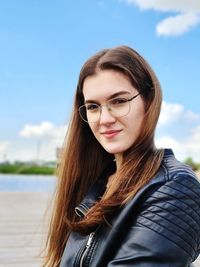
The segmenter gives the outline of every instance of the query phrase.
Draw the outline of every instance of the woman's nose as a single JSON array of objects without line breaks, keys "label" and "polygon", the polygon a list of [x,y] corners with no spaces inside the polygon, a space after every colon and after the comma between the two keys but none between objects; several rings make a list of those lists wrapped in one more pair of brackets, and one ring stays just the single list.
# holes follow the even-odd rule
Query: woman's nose
[{"label": "woman's nose", "polygon": [[105,124],[112,123],[116,121],[116,118],[112,115],[111,111],[108,106],[101,106],[100,117],[100,124]]}]

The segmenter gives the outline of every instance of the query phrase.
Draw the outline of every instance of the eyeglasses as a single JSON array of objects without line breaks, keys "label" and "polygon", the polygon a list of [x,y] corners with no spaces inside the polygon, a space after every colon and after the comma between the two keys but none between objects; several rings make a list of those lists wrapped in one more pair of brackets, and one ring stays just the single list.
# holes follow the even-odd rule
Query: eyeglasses
[{"label": "eyeglasses", "polygon": [[105,106],[112,116],[113,116],[117,118],[126,116],[130,111],[130,102],[138,96],[141,94],[139,92],[138,94],[130,98],[129,99],[120,97],[109,100],[106,105],[99,105],[95,103],[88,103],[79,107],[79,112],[80,116],[85,122],[89,123],[93,123],[97,122],[100,118],[102,111],[102,107]]}]

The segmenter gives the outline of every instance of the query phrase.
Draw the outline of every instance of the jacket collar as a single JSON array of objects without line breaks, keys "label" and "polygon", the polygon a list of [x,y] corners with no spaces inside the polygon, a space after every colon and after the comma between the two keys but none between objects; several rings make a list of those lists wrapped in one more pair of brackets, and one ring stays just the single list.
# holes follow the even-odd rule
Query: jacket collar
[{"label": "jacket collar", "polygon": [[102,172],[102,173],[95,183],[91,188],[84,199],[83,200],[75,209],[76,214],[80,217],[84,217],[88,210],[93,206],[96,201],[100,200],[101,196],[105,193],[108,177],[116,171],[116,165],[114,161]]},{"label": "jacket collar", "polygon": [[174,154],[172,150],[173,149],[167,148],[165,149],[164,150],[164,159],[171,158],[169,157],[174,156]]}]

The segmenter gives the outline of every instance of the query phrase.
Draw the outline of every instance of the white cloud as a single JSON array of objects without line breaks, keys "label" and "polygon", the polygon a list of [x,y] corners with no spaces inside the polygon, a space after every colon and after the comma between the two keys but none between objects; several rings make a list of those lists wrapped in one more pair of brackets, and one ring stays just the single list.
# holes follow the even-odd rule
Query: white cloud
[{"label": "white cloud", "polygon": [[165,125],[173,122],[178,120],[183,115],[184,111],[184,107],[182,105],[178,104],[166,103],[164,100],[162,104],[161,112],[159,120],[159,124],[161,125]]},{"label": "white cloud", "polygon": [[195,113],[190,110],[185,109],[185,107],[179,104],[175,103],[167,103],[163,100],[161,111],[161,113],[158,125],[156,143],[157,147],[161,147],[165,148],[168,147],[173,149],[176,155],[179,160],[183,160],[190,156],[196,161],[200,163],[200,114]]},{"label": "white cloud", "polygon": [[162,137],[156,140],[156,146],[163,148],[169,148],[173,147],[172,148],[177,150],[178,149],[180,150],[182,146],[181,147],[180,143],[171,137],[167,136],[163,137]]},{"label": "white cloud", "polygon": [[192,157],[195,161],[200,162],[200,125],[196,126],[191,132],[189,136],[184,137],[184,136],[181,137],[177,140],[176,138],[169,136],[163,136],[159,138],[156,139],[156,146],[160,148],[171,148],[174,150],[175,154],[179,160],[184,160],[188,157]]},{"label": "white cloud", "polygon": [[190,30],[193,27],[197,25],[200,21],[200,15],[195,13],[187,13],[183,14],[180,14],[176,16],[170,17],[169,17],[161,22],[156,26],[156,31],[158,35],[173,36],[181,35],[186,32]]},{"label": "white cloud", "polygon": [[55,126],[53,127],[53,131],[51,132],[51,136],[56,139],[59,140],[63,141],[67,131],[68,126],[66,125],[63,125],[59,126]]},{"label": "white cloud", "polygon": [[25,138],[21,139],[15,140],[8,146],[9,142],[0,142],[0,161],[3,161],[4,159],[1,155],[5,154],[10,161],[14,161],[19,160],[23,161],[42,160],[48,161],[49,160],[56,160],[56,149],[62,146],[67,130],[67,125],[63,125],[57,126],[50,122],[42,122],[37,125],[26,124],[20,132],[20,136]]},{"label": "white cloud", "polygon": [[51,138],[64,139],[67,129],[67,125],[57,126],[50,122],[41,122],[40,124],[36,125],[26,124],[22,130],[19,132],[20,136],[28,138],[35,137],[39,137]]},{"label": "white cloud", "polygon": [[181,143],[173,138],[168,136],[166,136],[156,139],[155,143],[158,148],[171,148],[174,152],[176,157],[180,160],[184,160],[187,156],[187,152],[185,148],[186,147],[183,147]]},{"label": "white cloud", "polygon": [[134,4],[138,6],[140,8],[146,10],[148,9],[152,9],[158,11],[163,11],[167,12],[171,11],[180,12],[195,12],[200,10],[200,1],[198,0],[175,0],[177,1],[171,0],[124,0],[129,4]]},{"label": "white cloud", "polygon": [[196,121],[200,121],[200,114],[195,113],[190,110],[186,110],[183,106],[177,103],[168,103],[164,101],[163,101],[161,109],[161,112],[159,120],[159,126],[169,125],[174,123],[178,121],[185,121],[189,122]]},{"label": "white cloud", "polygon": [[0,161],[3,161],[7,159],[7,155],[6,157],[8,149],[10,145],[10,142],[8,141],[0,141]]},{"label": "white cloud", "polygon": [[37,140],[30,142],[27,143],[23,141],[24,142],[18,143],[13,143],[13,146],[7,151],[9,158],[10,161],[17,161],[15,160],[22,161],[55,161],[56,159],[56,152],[57,148],[61,146],[62,142],[60,140],[56,139],[44,139],[42,140]]},{"label": "white cloud", "polygon": [[158,35],[173,36],[181,35],[188,31],[193,27],[200,23],[200,0],[164,0],[166,1],[160,0],[124,0],[126,3],[138,6],[142,10],[152,10],[164,12],[172,12],[179,13],[174,16],[171,16],[158,23],[156,27],[156,31]]},{"label": "white cloud", "polygon": [[189,151],[193,151],[193,153],[194,153],[200,157],[200,125],[198,126],[191,131],[191,135],[190,138],[188,138],[186,145]]},{"label": "white cloud", "polygon": [[6,150],[10,144],[10,142],[6,141],[0,141],[0,153],[3,153],[5,150],[6,152]]},{"label": "white cloud", "polygon": [[200,120],[200,114],[195,113],[190,110],[187,110],[185,114],[185,118],[186,118],[191,121],[196,121]]},{"label": "white cloud", "polygon": [[24,128],[20,131],[20,135],[23,137],[40,137],[48,135],[52,133],[54,127],[52,123],[50,122],[41,122],[41,124],[37,125],[32,125],[28,124],[24,126]]}]

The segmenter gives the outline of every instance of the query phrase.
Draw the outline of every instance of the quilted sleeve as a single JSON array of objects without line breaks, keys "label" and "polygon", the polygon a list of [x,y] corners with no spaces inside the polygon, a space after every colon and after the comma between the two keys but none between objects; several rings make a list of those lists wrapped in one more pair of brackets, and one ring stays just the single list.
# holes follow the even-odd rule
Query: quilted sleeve
[{"label": "quilted sleeve", "polygon": [[150,195],[147,195],[137,218],[133,220],[130,228],[121,248],[120,249],[113,260],[109,262],[108,266],[129,266],[152,267],[188,267],[197,257],[200,250],[200,186],[198,181],[187,175],[181,175],[176,177],[171,181],[167,182]]}]

